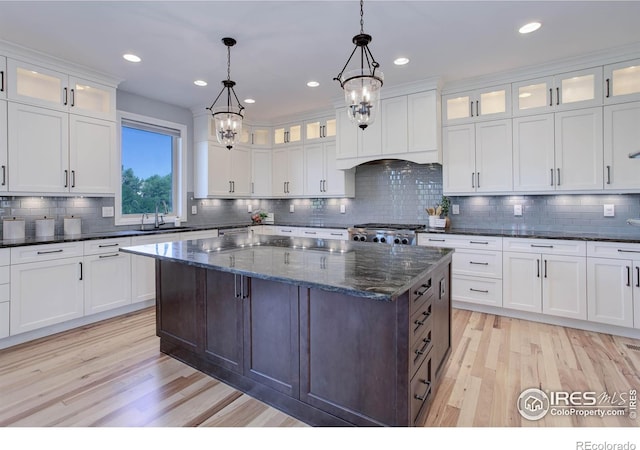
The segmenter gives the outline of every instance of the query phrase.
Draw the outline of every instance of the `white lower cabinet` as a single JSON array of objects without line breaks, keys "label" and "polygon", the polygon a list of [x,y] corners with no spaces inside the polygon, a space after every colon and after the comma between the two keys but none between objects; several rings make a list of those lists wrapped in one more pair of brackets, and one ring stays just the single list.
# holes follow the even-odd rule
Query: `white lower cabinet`
[{"label": "white lower cabinet", "polygon": [[10,253],[10,249],[0,249],[0,339],[4,338],[10,335]]},{"label": "white lower cabinet", "polygon": [[502,278],[503,274],[502,265],[502,238],[498,237],[428,234],[420,233],[418,237],[418,245],[451,248],[455,249],[452,259],[452,300],[484,305],[502,307]]},{"label": "white lower cabinet", "polygon": [[640,244],[631,244],[595,242],[589,242],[587,246],[588,294],[588,320],[597,322],[626,327],[640,328]]},{"label": "white lower cabinet", "polygon": [[42,245],[11,248],[11,277],[10,334],[13,335],[84,316],[83,273],[82,242],[77,243]]},{"label": "white lower cabinet", "polygon": [[[155,299],[155,259],[147,257],[131,255],[131,279],[132,303]],[[162,242],[167,248],[170,241],[179,240],[174,234],[159,234],[161,235],[138,236],[132,238],[131,246],[139,245],[154,244],[159,246]]]},{"label": "white lower cabinet", "polygon": [[90,241],[84,243],[84,306],[85,316],[127,305],[131,303],[131,254],[119,252],[119,248],[130,245],[130,237],[120,239],[113,239]]},{"label": "white lower cabinet", "polygon": [[503,306],[507,308],[583,320],[587,320],[586,282],[586,247],[585,242],[536,239],[517,239],[505,238],[503,242]]}]

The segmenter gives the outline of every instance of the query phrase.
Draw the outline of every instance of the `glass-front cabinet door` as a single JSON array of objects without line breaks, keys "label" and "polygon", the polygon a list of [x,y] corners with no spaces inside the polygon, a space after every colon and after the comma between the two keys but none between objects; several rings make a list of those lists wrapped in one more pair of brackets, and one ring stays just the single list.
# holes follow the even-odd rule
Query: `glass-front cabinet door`
[{"label": "glass-front cabinet door", "polygon": [[289,125],[281,126],[275,128],[273,133],[274,137],[274,145],[280,145],[292,143],[298,143],[302,141],[302,124],[291,124]]},{"label": "glass-front cabinet door", "polygon": [[48,107],[61,110],[67,110],[69,102],[69,91],[67,87],[68,79],[67,75],[62,73],[43,68],[35,65],[12,59],[7,59],[8,97],[9,99],[31,104]]},{"label": "glass-front cabinet door", "polygon": [[640,100],[640,59],[604,66],[605,89],[604,100],[606,104]]},{"label": "glass-front cabinet door", "polygon": [[600,106],[602,102],[602,67],[589,69],[561,74],[512,84],[513,110],[514,115],[524,115],[595,106]]},{"label": "glass-front cabinet door", "polygon": [[329,138],[335,138],[336,134],[336,120],[334,116],[333,118],[329,118],[314,120],[309,121],[305,122],[305,141],[310,141],[318,139]]},{"label": "glass-front cabinet door", "polygon": [[509,117],[511,110],[511,90],[510,85],[503,85],[447,95],[443,96],[443,110],[444,122],[448,125],[483,120],[490,120]]},{"label": "glass-front cabinet door", "polygon": [[69,77],[69,97],[68,101],[70,108],[70,112],[110,120],[115,120],[115,89],[107,86],[104,86],[94,82],[78,78]]}]

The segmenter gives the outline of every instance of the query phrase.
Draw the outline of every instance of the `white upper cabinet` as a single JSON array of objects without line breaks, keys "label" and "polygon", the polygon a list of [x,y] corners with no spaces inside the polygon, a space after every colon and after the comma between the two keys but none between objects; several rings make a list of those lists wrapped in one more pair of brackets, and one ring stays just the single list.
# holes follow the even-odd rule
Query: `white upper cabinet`
[{"label": "white upper cabinet", "polygon": [[109,120],[115,120],[115,88],[84,79],[74,77],[64,73],[22,61],[12,59],[8,59],[7,66],[8,89],[7,97],[12,100],[74,113]]},{"label": "white upper cabinet", "polygon": [[116,124],[110,121],[75,115],[70,115],[69,122],[69,188],[70,192],[89,194],[114,194],[119,175],[117,164]]},{"label": "white upper cabinet", "polygon": [[273,144],[277,146],[281,145],[294,144],[301,144],[303,140],[303,127],[302,123],[291,123],[284,125],[275,127],[273,131]]},{"label": "white upper cabinet", "polygon": [[629,154],[640,152],[640,102],[633,102],[604,106],[604,156],[605,172],[604,177],[605,183],[603,188],[614,190],[618,189],[633,190],[640,190],[640,158],[629,159]]},{"label": "white upper cabinet", "polygon": [[444,127],[443,132],[443,150],[444,154],[443,173],[443,190],[445,194],[458,194],[479,192],[486,193],[507,192],[513,190],[512,175],[512,126],[511,119]]},{"label": "white upper cabinet", "polygon": [[443,96],[443,123],[447,125],[482,120],[492,120],[510,117],[511,113],[511,89],[510,85],[500,85],[474,90],[451,94]]},{"label": "white upper cabinet", "polygon": [[252,160],[251,195],[254,197],[268,197],[272,195],[272,170],[271,149],[252,149]]},{"label": "white upper cabinet", "polygon": [[571,72],[547,77],[524,81],[512,84],[513,116],[544,113],[544,112],[602,105],[602,66],[589,69]]},{"label": "white upper cabinet", "polygon": [[0,99],[4,99],[8,96],[6,94],[7,92],[7,74],[6,59],[4,56],[0,56]]},{"label": "white upper cabinet", "polygon": [[250,195],[251,154],[250,150],[242,146],[236,145],[231,150],[212,141],[196,143],[195,179],[194,184],[194,193],[197,198],[216,197],[241,197]]},{"label": "white upper cabinet", "polygon": [[608,65],[604,67],[605,88],[604,100],[606,104],[640,100],[640,59],[628,61],[620,63]]},{"label": "white upper cabinet", "polygon": [[8,122],[7,117],[7,101],[0,101],[0,192],[6,192],[8,189],[7,168],[8,164],[8,138],[7,133],[8,131],[7,126]]},{"label": "white upper cabinet", "polygon": [[321,139],[330,138],[336,138],[336,120],[335,115],[331,117],[327,117],[320,119],[309,120],[304,123],[305,136],[304,137],[305,142],[309,142]]},{"label": "white upper cabinet", "polygon": [[541,115],[513,118],[513,169],[514,191],[554,191],[555,146],[554,127],[554,114],[549,114]]},{"label": "white upper cabinet", "polygon": [[[407,153],[408,147],[408,134],[407,129],[408,125],[407,96],[401,96],[383,100],[381,103],[381,110],[380,119],[382,126],[382,151],[384,155],[403,153]],[[365,134],[368,131],[364,130]]]},{"label": "white upper cabinet", "polygon": [[276,196],[300,196],[304,194],[304,151],[302,145],[288,148],[279,148],[274,150],[272,156],[272,194]]},{"label": "white upper cabinet", "polygon": [[336,169],[336,157],[335,159],[336,146],[335,142],[330,141],[324,143],[320,142],[304,146],[305,156],[305,188],[304,192],[305,196],[320,197],[337,197],[352,196],[356,193],[354,187],[355,183],[354,176],[355,170],[342,170]]},{"label": "white upper cabinet", "polygon": [[438,112],[440,109],[440,97],[436,90],[431,90],[409,95],[407,97],[408,143],[408,153],[414,153],[426,152],[432,154],[434,162],[441,161],[440,140],[440,118]]},{"label": "white upper cabinet", "polygon": [[[239,143],[243,145],[254,147],[271,148],[271,129],[268,127],[254,126],[244,123],[240,137]],[[216,136],[210,134],[206,139],[212,140],[216,140]],[[209,118],[212,127],[214,126],[212,118]]]}]

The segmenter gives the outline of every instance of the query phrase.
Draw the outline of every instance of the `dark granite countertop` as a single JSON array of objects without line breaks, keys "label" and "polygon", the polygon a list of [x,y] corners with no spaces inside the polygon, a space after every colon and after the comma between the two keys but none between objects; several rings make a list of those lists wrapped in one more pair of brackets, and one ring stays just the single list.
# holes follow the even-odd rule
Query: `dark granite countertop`
[{"label": "dark granite countertop", "polygon": [[638,231],[636,235],[624,233],[611,233],[559,231],[551,230],[521,229],[488,229],[466,228],[451,228],[449,229],[426,229],[419,232],[424,233],[432,233],[458,235],[491,236],[500,237],[547,239],[579,240],[588,241],[603,241],[631,243],[640,243],[640,228],[637,228]]},{"label": "dark granite countertop", "polygon": [[413,246],[374,245],[356,242],[262,235],[249,238],[233,235],[219,238],[135,246],[120,249],[130,253],[253,277],[322,289],[350,295],[384,301],[392,301],[407,290],[444,258],[450,259],[453,250]]}]

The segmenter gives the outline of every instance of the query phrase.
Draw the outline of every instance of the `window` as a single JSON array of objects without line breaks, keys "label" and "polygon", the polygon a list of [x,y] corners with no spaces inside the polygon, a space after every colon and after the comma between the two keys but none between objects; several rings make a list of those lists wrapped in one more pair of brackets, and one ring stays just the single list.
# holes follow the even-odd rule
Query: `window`
[{"label": "window", "polygon": [[119,113],[120,133],[121,181],[116,202],[116,224],[125,225],[140,223],[143,214],[149,214],[147,222],[153,222],[156,210],[164,216],[181,217],[186,219],[185,203],[184,172],[184,138],[187,128],[181,124],[172,123],[152,118],[122,112]]}]

